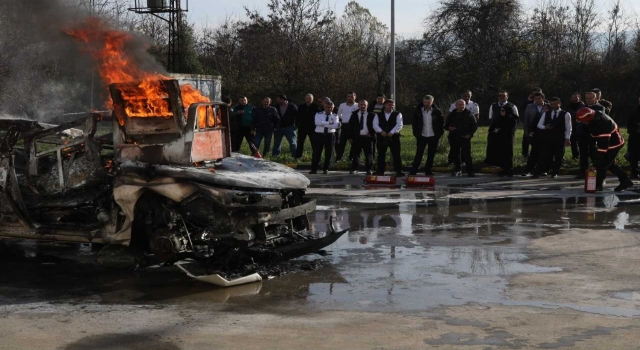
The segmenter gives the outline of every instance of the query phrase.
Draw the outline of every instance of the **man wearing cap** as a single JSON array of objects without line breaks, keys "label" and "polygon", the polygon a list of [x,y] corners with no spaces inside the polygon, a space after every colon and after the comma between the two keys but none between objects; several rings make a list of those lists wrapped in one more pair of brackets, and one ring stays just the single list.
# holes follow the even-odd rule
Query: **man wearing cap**
[{"label": "man wearing cap", "polygon": [[279,156],[281,152],[282,137],[286,138],[289,144],[291,155],[295,158],[296,154],[297,142],[295,126],[296,116],[297,118],[298,109],[296,105],[288,101],[286,95],[281,94],[276,97],[276,109],[280,117],[280,127],[274,131],[274,146],[272,154],[275,157]]},{"label": "man wearing cap", "polygon": [[[356,92],[349,92],[347,95],[347,101],[341,104],[338,109],[338,115],[340,122],[340,126],[336,134],[336,162],[341,161],[347,145],[348,141],[351,137],[349,128],[346,127],[349,123],[352,113],[358,110],[358,103],[356,103]],[[341,126],[345,126],[344,128]]]},{"label": "man wearing cap", "polygon": [[332,159],[335,141],[335,133],[339,123],[338,117],[333,112],[334,104],[329,99],[325,99],[324,104],[324,111],[316,114],[314,122],[316,126],[314,136],[311,170],[310,174],[316,174],[319,166],[323,150],[325,158],[323,168],[323,173],[328,174]]},{"label": "man wearing cap", "polygon": [[368,100],[361,100],[359,103],[359,110],[354,112],[351,116],[348,126],[346,126],[350,129],[351,151],[352,149],[351,156],[352,162],[351,175],[358,172],[360,164],[360,157],[361,153],[364,153],[366,174],[371,175],[372,173],[374,136],[375,132],[373,128],[373,121],[375,114],[367,111],[368,104]]},{"label": "man wearing cap", "polygon": [[615,174],[621,183],[614,189],[617,193],[633,186],[633,182],[628,178],[626,174],[616,163],[616,157],[624,144],[624,140],[620,134],[617,124],[608,116],[603,112],[594,110],[586,107],[579,110],[576,117],[577,122],[587,124],[589,132],[594,141],[596,148],[593,158],[593,163],[597,171],[596,191],[603,191],[603,183],[607,175],[608,170]]},{"label": "man wearing cap", "polygon": [[403,118],[401,113],[394,111],[395,102],[390,99],[385,101],[385,107],[384,111],[376,115],[373,120],[373,127],[377,134],[377,148],[378,154],[377,171],[377,175],[384,175],[386,164],[386,152],[390,148],[395,171],[398,178],[404,176],[402,169],[400,133],[403,126]]}]

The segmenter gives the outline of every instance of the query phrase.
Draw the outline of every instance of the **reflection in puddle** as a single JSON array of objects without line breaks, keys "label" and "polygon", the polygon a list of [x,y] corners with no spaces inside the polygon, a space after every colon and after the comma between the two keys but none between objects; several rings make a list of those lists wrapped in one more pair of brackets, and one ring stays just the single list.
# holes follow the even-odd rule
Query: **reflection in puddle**
[{"label": "reflection in puddle", "polygon": [[[328,249],[327,265],[311,271],[303,270],[241,288],[219,289],[193,281],[173,268],[145,269],[134,272],[108,270],[98,266],[45,258],[40,250],[67,252],[53,244],[43,244],[36,249],[24,249],[21,255],[0,255],[0,267],[5,271],[0,277],[0,305],[40,301],[55,302],[87,302],[113,304],[123,303],[161,305],[169,304],[192,305],[199,308],[213,307],[219,303],[271,311],[311,309],[363,309],[373,311],[400,310],[423,310],[441,305],[460,305],[472,302],[548,306],[544,301],[513,302],[505,297],[509,276],[530,273],[555,273],[560,268],[542,268],[527,263],[526,247],[530,240],[560,234],[576,228],[597,229],[636,229],[640,227],[640,207],[626,204],[615,196],[597,197],[488,199],[478,198],[450,198],[451,190],[436,189],[408,194],[369,198],[319,199],[317,211],[307,216],[316,230],[327,231],[330,217],[336,217],[336,229],[352,229]],[[638,292],[619,292],[614,297],[635,300]],[[592,312],[619,314],[619,310],[596,309]],[[90,249],[81,246],[82,258],[90,258]],[[303,259],[319,259],[316,254]]]}]

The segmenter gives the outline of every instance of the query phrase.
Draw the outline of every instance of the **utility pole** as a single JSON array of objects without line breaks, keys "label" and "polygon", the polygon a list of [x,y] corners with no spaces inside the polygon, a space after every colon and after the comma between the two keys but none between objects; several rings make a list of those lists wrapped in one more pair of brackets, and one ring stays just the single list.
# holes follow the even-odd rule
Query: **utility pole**
[{"label": "utility pole", "polygon": [[395,0],[391,0],[391,59],[391,79],[390,98],[396,101],[396,79],[395,56]]}]

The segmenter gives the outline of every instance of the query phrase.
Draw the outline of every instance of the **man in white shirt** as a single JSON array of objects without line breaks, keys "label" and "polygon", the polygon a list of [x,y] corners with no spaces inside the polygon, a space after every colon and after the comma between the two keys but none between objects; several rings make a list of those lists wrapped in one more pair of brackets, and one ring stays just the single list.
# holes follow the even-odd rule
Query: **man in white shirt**
[{"label": "man in white shirt", "polygon": [[374,137],[375,133],[373,126],[374,113],[368,112],[368,100],[361,100],[359,103],[359,110],[352,113],[348,126],[347,126],[350,130],[351,135],[350,139],[352,143],[351,146],[351,155],[352,163],[351,174],[357,173],[360,165],[360,154],[364,152],[366,173],[368,175],[372,175]]},{"label": "man in white shirt", "polygon": [[[472,101],[471,102],[472,92],[469,90],[462,92],[462,100],[464,100],[466,104],[465,108],[471,112],[475,117],[477,122],[479,119],[479,114],[480,108],[478,104]],[[456,108],[456,102],[453,102],[450,106],[449,112],[453,112]]]},{"label": "man in white shirt", "polygon": [[550,168],[552,173],[550,175],[553,179],[557,177],[561,167],[565,152],[565,148],[571,145],[570,141],[572,130],[571,117],[570,113],[561,109],[561,99],[554,97],[549,100],[551,108],[542,115],[537,125],[538,132],[535,137],[540,137],[540,152],[538,160],[538,164],[534,172],[534,178],[539,178],[541,173]]},{"label": "man in white shirt", "polygon": [[396,174],[396,177],[403,177],[401,155],[400,132],[403,126],[403,119],[402,114],[394,110],[395,106],[395,102],[389,99],[385,101],[385,107],[384,111],[376,115],[373,120],[373,127],[377,135],[377,140],[378,162],[377,175],[384,175],[386,164],[386,157],[387,149],[391,148],[391,154]]},{"label": "man in white shirt", "polygon": [[416,175],[424,154],[425,148],[427,148],[427,159],[425,165],[425,175],[429,176],[433,175],[431,171],[440,138],[444,132],[443,126],[444,120],[442,113],[437,107],[433,105],[435,99],[430,94],[423,97],[423,103],[419,105],[414,115],[413,124],[413,133],[417,143],[416,154],[414,158],[412,169],[409,175]]},{"label": "man in white shirt", "polygon": [[323,149],[325,154],[325,159],[322,173],[327,174],[331,163],[335,141],[335,134],[339,123],[337,115],[333,114],[334,103],[325,98],[323,112],[318,112],[315,117],[315,124],[314,137],[311,170],[310,174],[316,174],[318,169]]},{"label": "man in white shirt", "polygon": [[348,125],[352,113],[358,110],[358,105],[356,102],[356,97],[357,97],[355,92],[351,92],[347,94],[347,101],[339,106],[337,113],[340,121],[340,126],[337,132],[336,137],[336,160],[337,162],[341,161],[347,144],[350,137],[348,128],[342,128],[343,124],[344,126]]}]

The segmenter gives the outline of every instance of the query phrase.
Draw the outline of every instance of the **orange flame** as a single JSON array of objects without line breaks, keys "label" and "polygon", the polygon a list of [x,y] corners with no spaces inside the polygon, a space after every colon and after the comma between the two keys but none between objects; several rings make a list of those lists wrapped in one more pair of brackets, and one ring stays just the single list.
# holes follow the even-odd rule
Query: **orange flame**
[{"label": "orange flame", "polygon": [[[108,85],[115,83],[135,83],[128,87],[121,90],[122,96],[125,102],[125,111],[129,117],[162,117],[169,118],[173,115],[166,90],[160,80],[168,80],[172,78],[141,69],[127,52],[127,46],[132,45],[132,35],[126,32],[113,29],[103,22],[96,18],[89,18],[76,27],[65,32],[86,45],[85,49],[90,53],[96,62],[102,81]],[[196,102],[210,102],[209,98],[189,84],[181,85],[183,109]],[[105,107],[113,109],[113,102],[110,97],[105,102]]]}]

